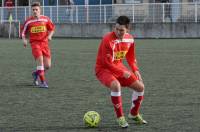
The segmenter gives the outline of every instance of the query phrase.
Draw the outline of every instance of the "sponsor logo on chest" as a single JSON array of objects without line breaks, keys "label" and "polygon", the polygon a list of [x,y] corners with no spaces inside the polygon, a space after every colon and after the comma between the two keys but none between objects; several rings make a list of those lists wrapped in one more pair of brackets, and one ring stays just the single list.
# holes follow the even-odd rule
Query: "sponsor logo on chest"
[{"label": "sponsor logo on chest", "polygon": [[127,51],[116,51],[118,52],[114,52],[114,60],[117,60],[124,59],[126,55]]},{"label": "sponsor logo on chest", "polygon": [[31,27],[31,33],[37,33],[46,32],[46,27],[43,25],[39,26],[35,26]]}]

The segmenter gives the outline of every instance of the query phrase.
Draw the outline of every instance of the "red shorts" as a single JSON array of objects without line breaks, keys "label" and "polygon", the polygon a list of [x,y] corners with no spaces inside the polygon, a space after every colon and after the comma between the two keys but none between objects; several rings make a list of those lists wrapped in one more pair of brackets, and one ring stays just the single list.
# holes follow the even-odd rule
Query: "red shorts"
[{"label": "red shorts", "polygon": [[127,79],[123,77],[120,77],[116,78],[109,70],[105,69],[101,69],[101,71],[100,69],[96,75],[99,81],[103,84],[108,87],[110,87],[112,81],[116,80],[120,82],[121,86],[126,87],[131,85],[131,84],[137,80],[138,80],[138,78],[135,74],[131,72],[131,76],[128,78]]},{"label": "red shorts", "polygon": [[32,54],[34,57],[36,59],[41,56],[45,56],[46,57],[51,58],[51,52],[47,42],[35,42],[31,43],[32,50]]}]

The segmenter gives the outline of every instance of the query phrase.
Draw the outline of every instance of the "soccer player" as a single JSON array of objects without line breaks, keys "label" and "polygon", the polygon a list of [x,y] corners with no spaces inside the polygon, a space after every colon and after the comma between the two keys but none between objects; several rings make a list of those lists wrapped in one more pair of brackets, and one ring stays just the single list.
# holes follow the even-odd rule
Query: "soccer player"
[{"label": "soccer player", "polygon": [[[114,30],[113,32],[110,32],[105,35],[102,40],[99,47],[96,62],[95,71],[97,79],[103,84],[110,89],[111,93],[111,100],[113,104],[119,126],[126,129],[129,125],[124,116],[122,105],[122,100],[121,93],[122,87],[127,87],[133,90],[132,97],[132,104],[128,118],[134,121],[138,124],[145,124],[147,123],[142,117],[139,113],[140,106],[143,99],[144,91],[144,86],[142,78],[137,65],[135,53],[135,45],[133,37],[129,34],[130,22],[129,18],[126,16],[121,16],[117,18]],[[130,68],[126,67],[122,62],[125,57]]]},{"label": "soccer player", "polygon": [[8,20],[9,18],[12,14],[12,10],[14,6],[13,0],[5,0],[5,7],[7,8],[8,14]]},{"label": "soccer player", "polygon": [[[51,56],[50,49],[48,43],[48,41],[52,40],[52,35],[53,37],[55,27],[51,20],[46,16],[41,15],[41,10],[40,3],[38,2],[36,2],[31,5],[32,12],[32,16],[29,17],[25,22],[22,29],[22,38],[24,46],[25,48],[27,45],[27,43],[26,34],[30,34],[29,35],[30,44],[32,49],[32,54],[34,57],[36,61],[37,66],[36,71],[33,72],[32,75],[34,79],[34,84],[37,85],[38,85],[43,88],[48,88],[47,81],[46,83],[45,76],[45,70],[48,70],[51,66]],[[40,79],[41,83],[39,85],[38,79]]]}]

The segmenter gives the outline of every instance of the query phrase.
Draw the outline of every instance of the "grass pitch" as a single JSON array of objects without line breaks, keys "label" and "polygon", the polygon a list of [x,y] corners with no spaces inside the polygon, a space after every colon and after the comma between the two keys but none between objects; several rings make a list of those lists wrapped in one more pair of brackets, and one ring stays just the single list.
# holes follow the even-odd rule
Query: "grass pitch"
[{"label": "grass pitch", "polygon": [[[47,72],[46,77],[48,79],[49,89],[42,89],[32,86],[32,81],[31,72],[36,68],[35,63],[31,55],[31,51],[30,46],[25,50],[20,40],[16,39],[12,40],[4,39],[0,39],[0,94],[0,132],[14,131],[35,132],[96,132],[94,131],[109,132],[131,131],[138,132],[189,132],[187,131],[196,132],[200,131],[200,91],[199,89],[200,83],[199,79],[200,75],[200,41],[196,39],[154,39],[136,40],[136,50],[139,66],[146,86],[145,93],[145,98],[141,108],[141,112],[149,124],[141,126],[135,125],[128,120],[131,126],[127,129],[123,129],[119,128],[115,120],[115,116],[110,99],[110,92],[95,79],[94,72],[94,68],[99,39],[55,39],[51,42],[52,56],[52,68]],[[96,110],[101,116],[102,120],[99,127],[91,129],[84,126],[82,119],[85,112],[91,110]],[[130,106],[131,91],[125,88],[122,92],[124,110],[127,116]]]}]

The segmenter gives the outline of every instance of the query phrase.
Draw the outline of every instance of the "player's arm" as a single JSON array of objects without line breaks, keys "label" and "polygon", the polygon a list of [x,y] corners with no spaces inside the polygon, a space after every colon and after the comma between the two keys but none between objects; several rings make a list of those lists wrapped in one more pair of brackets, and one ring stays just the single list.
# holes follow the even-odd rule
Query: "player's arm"
[{"label": "player's arm", "polygon": [[26,47],[28,43],[28,41],[25,36],[22,36],[22,39],[24,47]]},{"label": "player's arm", "polygon": [[114,75],[119,76],[123,76],[124,72],[120,67],[116,66],[113,62],[114,61],[113,59],[112,48],[110,46],[109,41],[104,38],[101,43],[103,47],[102,48],[102,52],[103,52],[101,57],[103,60],[102,59],[104,66],[105,66],[112,72],[113,72]]},{"label": "player's arm", "polygon": [[48,18],[47,17],[48,21],[47,23],[46,27],[47,25],[48,35],[48,40],[51,41],[52,39],[53,33],[54,35],[55,26],[52,21]]},{"label": "player's arm", "polygon": [[23,26],[22,29],[21,35],[24,47],[26,47],[28,43],[28,41],[26,37],[27,29],[28,28],[27,21],[26,21]]},{"label": "player's arm", "polygon": [[135,52],[135,45],[136,44],[132,43],[129,49],[129,50],[126,55],[126,59],[130,67],[133,72],[140,70],[139,69],[137,65],[137,62]]},{"label": "player's arm", "polygon": [[130,67],[133,72],[139,79],[140,80],[142,81],[142,79],[141,75],[139,71],[139,69],[137,65],[137,63],[135,51],[135,45],[136,44],[132,43],[130,48],[126,56],[127,61]]},{"label": "player's arm", "polygon": [[54,29],[52,32],[51,30],[48,34],[48,40],[51,41],[52,39],[53,33],[54,35]]}]

